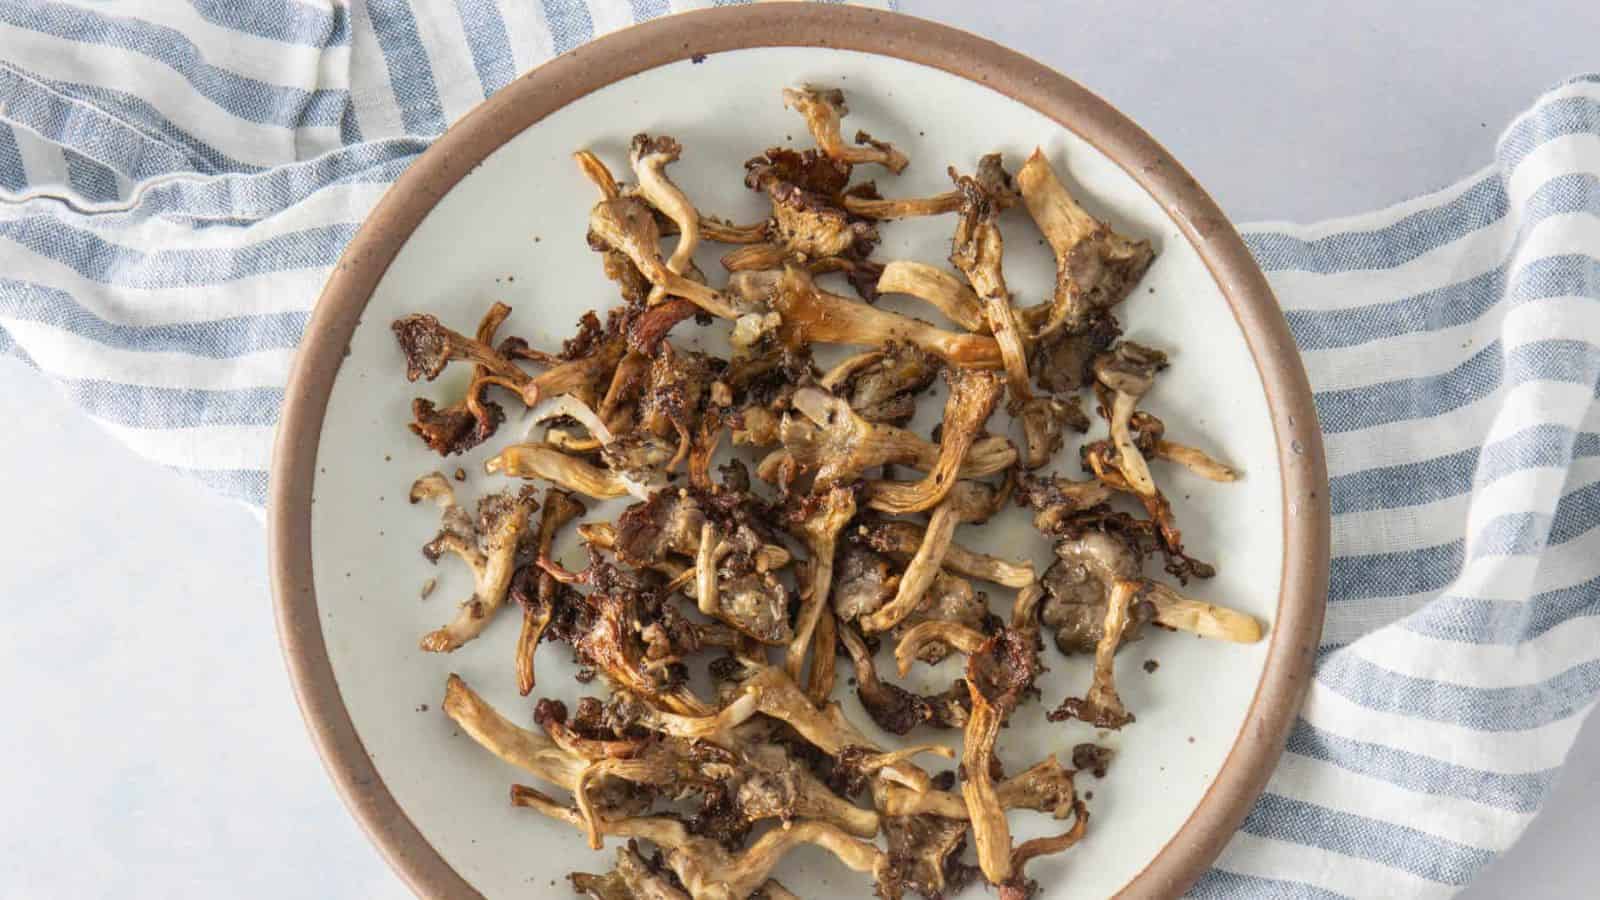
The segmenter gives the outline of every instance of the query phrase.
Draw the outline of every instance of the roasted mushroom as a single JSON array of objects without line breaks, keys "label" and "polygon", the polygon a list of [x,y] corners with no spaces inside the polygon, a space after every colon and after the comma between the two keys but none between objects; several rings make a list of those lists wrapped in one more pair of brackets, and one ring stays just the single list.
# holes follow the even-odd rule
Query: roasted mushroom
[{"label": "roasted mushroom", "polygon": [[[1032,564],[1025,561],[1011,561],[973,551],[953,541],[947,545],[941,562],[946,571],[966,577],[979,579],[1007,587],[1020,588],[1032,583],[1036,577]],[[858,530],[859,539],[869,547],[898,561],[907,562],[924,544],[926,529],[915,523],[903,520],[882,520],[862,524]]]},{"label": "roasted mushroom", "polygon": [[[515,654],[519,693],[524,696],[530,694],[536,683],[534,660],[536,650],[554,616],[563,587],[554,577],[534,566],[527,566],[517,572],[521,582],[513,581],[510,594],[523,608],[524,616]],[[538,558],[551,558],[557,531],[588,510],[570,493],[552,488],[546,492],[534,548]]]},{"label": "roasted mushroom", "polygon": [[806,85],[796,88],[784,88],[783,99],[785,106],[801,113],[805,118],[809,129],[819,148],[831,158],[847,164],[878,163],[897,174],[907,166],[909,161],[904,154],[885,143],[873,140],[864,132],[857,131],[856,146],[847,145],[842,137],[840,121],[848,112],[842,91]]},{"label": "roasted mushroom", "polygon": [[952,542],[956,527],[960,524],[982,522],[998,511],[1000,498],[994,489],[982,483],[962,480],[957,482],[932,513],[922,542],[900,581],[894,598],[877,610],[861,618],[862,628],[869,632],[885,631],[900,623],[915,610],[924,593],[940,573],[945,553]]},{"label": "roasted mushroom", "polygon": [[1036,148],[1015,178],[1025,206],[1051,246],[1058,262],[1054,297],[1045,320],[1035,328],[1035,335],[1049,334],[1061,328],[1076,334],[1086,329],[1094,318],[1123,300],[1150,266],[1155,255],[1148,241],[1128,239],[1082,209],[1070,195],[1041,151]]},{"label": "roasted mushroom", "polygon": [[442,509],[441,530],[422,550],[430,562],[436,562],[444,552],[454,553],[473,571],[474,593],[462,603],[455,618],[447,625],[424,636],[420,646],[428,652],[451,652],[481,634],[506,598],[513,574],[518,547],[528,529],[530,515],[539,507],[529,492],[495,494],[480,500],[475,518],[457,504],[453,489],[443,475],[436,472],[418,479],[411,488],[410,501],[434,500]]},{"label": "roasted mushroom", "polygon": [[924,478],[916,482],[873,481],[867,484],[867,504],[877,511],[893,514],[906,514],[928,510],[938,505],[956,485],[961,467],[978,435],[993,411],[1002,389],[1000,381],[990,373],[960,370],[949,374],[950,392],[946,402],[939,456]]}]

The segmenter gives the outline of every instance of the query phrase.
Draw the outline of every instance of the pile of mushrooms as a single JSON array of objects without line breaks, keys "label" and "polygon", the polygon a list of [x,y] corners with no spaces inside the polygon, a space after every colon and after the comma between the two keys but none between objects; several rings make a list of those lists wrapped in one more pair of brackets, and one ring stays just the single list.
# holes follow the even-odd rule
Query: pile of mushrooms
[{"label": "pile of mushrooms", "polygon": [[[1167,436],[1164,422],[1143,407],[1168,362],[1164,352],[1123,338],[1115,313],[1154,260],[1153,248],[1087,213],[1038,150],[1012,176],[999,153],[985,156],[945,194],[895,199],[852,177],[860,166],[898,174],[911,163],[903,152],[860,131],[847,140],[841,91],[804,85],[783,91],[783,103],[805,118],[815,149],[769,148],[745,164],[744,183],[770,206],[769,218],[740,226],[697,206],[668,173],[686,152],[671,136],[636,135],[628,152],[629,184],[587,149],[574,159],[597,193],[586,236],[623,302],[587,315],[557,353],[500,334],[512,310],[495,303],[468,336],[423,313],[393,322],[409,380],[433,380],[458,361],[469,371],[463,396],[447,404],[416,398],[410,430],[441,457],[473,450],[515,426],[523,432],[491,449],[482,469],[496,487],[470,512],[440,472],[416,480],[409,499],[439,506],[440,531],[423,549],[430,562],[452,553],[471,569],[473,590],[446,624],[421,638],[421,650],[448,654],[481,637],[502,607],[523,610],[511,668],[522,696],[534,695],[539,647],[567,644],[585,685],[597,678],[607,690],[569,705],[546,695],[520,716],[498,713],[459,676],[449,676],[442,710],[467,736],[538,783],[511,787],[511,802],[578,829],[597,850],[616,837],[610,871],[570,876],[575,890],[596,898],[791,898],[771,872],[792,848],[814,844],[872,880],[880,898],[947,896],[981,877],[1007,898],[1030,897],[1029,861],[1076,846],[1087,830],[1090,812],[1055,753],[1008,779],[994,753],[1005,725],[1035,697],[1048,632],[1059,652],[1093,657],[1091,681],[1047,714],[1116,730],[1136,721],[1115,686],[1117,651],[1154,627],[1230,641],[1259,640],[1262,626],[1250,615],[1197,600],[1144,571],[1153,556],[1180,585],[1215,571],[1189,554],[1159,478],[1160,462],[1221,482],[1241,477],[1232,467]],[[1000,214],[1020,204],[1057,260],[1051,294],[1028,304],[1007,286]],[[1047,569],[969,549],[960,535],[1016,504],[1055,549]],[[888,221],[952,214],[950,265],[873,257]],[[882,747],[855,725],[834,692],[847,678],[869,719],[890,735],[943,730],[960,746],[925,739]],[[723,321],[733,351],[725,359],[673,341],[676,325]],[[965,659],[961,676],[936,694],[917,694],[895,680],[953,656]],[[1079,446],[1080,477],[1044,472],[1073,434],[1092,429],[1087,397],[1106,434]],[[1032,809],[1064,822],[1053,836],[1015,843],[1007,814]],[[874,305],[881,295],[911,296],[948,322],[946,328]],[[925,435],[911,426],[922,400],[946,387],[939,428]],[[697,248],[724,243],[722,283],[694,264]],[[813,353],[831,343],[851,354],[822,368]],[[843,278],[855,297],[824,287],[826,277]],[[878,652],[893,653],[894,670],[879,670]]]}]

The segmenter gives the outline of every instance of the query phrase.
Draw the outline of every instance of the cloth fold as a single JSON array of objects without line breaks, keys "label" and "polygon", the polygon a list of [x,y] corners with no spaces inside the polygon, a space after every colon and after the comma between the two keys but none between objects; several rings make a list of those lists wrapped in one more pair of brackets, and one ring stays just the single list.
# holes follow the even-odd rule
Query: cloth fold
[{"label": "cloth fold", "polygon": [[[1194,897],[1444,896],[1454,892],[1519,835],[1542,803],[1600,684],[1600,421],[1594,400],[1600,381],[1600,75],[1582,75],[1547,91],[1500,136],[1492,165],[1455,186],[1379,212],[1308,226],[1268,223],[1242,229],[1280,299],[1311,376],[1328,450],[1334,529],[1332,584],[1317,676],[1280,768],[1239,834],[1193,892]],[[455,4],[262,2],[165,4],[158,20],[116,15],[101,4],[0,3],[0,350],[40,369],[133,450],[253,506],[264,504],[272,434],[291,357],[328,270],[384,189],[451,122],[525,69],[606,31],[704,3],[681,0],[457,0]]]}]

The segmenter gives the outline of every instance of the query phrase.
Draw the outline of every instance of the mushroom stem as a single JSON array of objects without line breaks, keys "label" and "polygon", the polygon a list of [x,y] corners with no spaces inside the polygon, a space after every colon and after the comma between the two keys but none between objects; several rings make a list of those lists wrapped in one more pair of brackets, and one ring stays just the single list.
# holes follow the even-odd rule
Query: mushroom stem
[{"label": "mushroom stem", "polygon": [[533,774],[542,780],[569,790],[576,788],[585,765],[582,761],[568,754],[543,735],[517,726],[496,711],[458,675],[452,673],[447,680],[443,711],[477,743],[504,761]]},{"label": "mushroom stem", "polygon": [[820,290],[804,269],[789,265],[770,297],[770,305],[781,317],[780,332],[789,346],[799,347],[814,343],[834,343],[873,346],[893,342],[909,343],[944,360],[952,366],[974,369],[999,369],[1004,364],[999,345],[990,337],[945,331],[918,320]]},{"label": "mushroom stem", "polygon": [[1239,480],[1241,476],[1238,470],[1211,457],[1198,448],[1163,439],[1155,442],[1152,455],[1181,465],[1203,478],[1218,482],[1233,482]]},{"label": "mushroom stem", "polygon": [[957,211],[960,206],[961,198],[959,192],[949,191],[943,193],[921,198],[896,198],[864,197],[846,193],[843,199],[845,209],[853,215],[868,219],[887,220],[937,215]]},{"label": "mushroom stem", "polygon": [[992,373],[958,370],[950,375],[950,393],[945,406],[942,440],[938,461],[922,480],[910,483],[879,481],[869,482],[867,495],[870,508],[890,514],[907,514],[926,510],[937,506],[957,483],[960,467],[979,432],[992,413],[1002,390],[1002,383]]},{"label": "mushroom stem", "polygon": [[770,231],[770,220],[764,220],[748,225],[736,225],[720,219],[702,214],[699,218],[699,227],[703,238],[709,241],[728,244],[751,244],[766,241]]},{"label": "mushroom stem", "polygon": [[795,110],[803,115],[814,140],[827,156],[848,164],[879,163],[898,175],[910,162],[904,154],[885,143],[873,141],[863,132],[858,132],[856,138],[858,146],[846,145],[841,133],[841,120],[848,112],[842,92],[836,89],[825,89],[808,85],[797,88],[784,88],[783,99],[785,107]]},{"label": "mushroom stem", "polygon": [[614,499],[629,495],[630,489],[626,482],[613,471],[599,468],[582,460],[569,456],[546,444],[529,443],[510,445],[483,464],[487,474],[502,473],[508,477],[546,480],[566,489],[600,500]]},{"label": "mushroom stem", "polygon": [[1156,607],[1155,621],[1164,626],[1206,637],[1242,643],[1252,643],[1262,639],[1262,624],[1250,614],[1187,597],[1169,586],[1155,582],[1147,582],[1145,597]]},{"label": "mushroom stem", "polygon": [[791,679],[798,680],[803,670],[805,658],[819,620],[830,597],[837,537],[857,511],[854,491],[845,487],[832,487],[819,497],[817,510],[800,524],[810,551],[805,588],[802,592],[802,606],[796,620],[794,636],[789,645],[785,660],[785,670]]},{"label": "mushroom stem", "polygon": [[695,578],[697,606],[701,613],[709,617],[716,617],[719,611],[716,575],[716,567],[721,557],[732,551],[730,547],[720,545],[715,525],[708,521],[702,524],[700,535],[700,544],[696,557],[696,574]]},{"label": "mushroom stem", "polygon": [[1117,730],[1136,719],[1127,711],[1116,689],[1114,670],[1116,652],[1120,646],[1129,621],[1129,607],[1147,582],[1116,579],[1112,583],[1101,637],[1097,644],[1091,685],[1083,698],[1070,697],[1047,716],[1052,722],[1076,718],[1100,728]]},{"label": "mushroom stem", "polygon": [[1116,465],[1135,492],[1144,496],[1153,496],[1157,489],[1147,463],[1133,438],[1128,424],[1140,397],[1119,391],[1114,396],[1109,426],[1110,436],[1117,453]]},{"label": "mushroom stem", "polygon": [[[1013,588],[1022,588],[1034,583],[1037,575],[1031,562],[1007,560],[972,550],[952,541],[945,550],[942,566],[948,572]],[[901,520],[889,520],[861,526],[860,533],[872,549],[898,559],[907,560],[917,552],[924,540],[925,528],[913,522]]]},{"label": "mushroom stem", "polygon": [[898,260],[886,264],[877,284],[878,292],[885,294],[904,294],[923,300],[941,311],[952,321],[969,331],[983,332],[988,330],[982,302],[972,290],[952,275],[934,266],[914,261]]},{"label": "mushroom stem", "polygon": [[962,784],[962,795],[973,830],[975,849],[981,871],[990,883],[1001,884],[1011,877],[1011,834],[991,773],[991,758],[1004,715],[1002,710],[988,702],[976,685],[968,682],[974,704],[964,734],[962,763],[966,777]]},{"label": "mushroom stem", "polygon": [[988,639],[987,635],[959,623],[941,620],[927,620],[908,629],[901,637],[894,652],[898,674],[902,677],[909,675],[913,665],[923,648],[931,643],[943,643],[964,654],[975,653]]},{"label": "mushroom stem", "polygon": [[[700,242],[699,214],[687,197],[665,174],[665,167],[679,158],[682,147],[673,139],[664,135],[653,139],[642,133],[633,138],[630,150],[630,160],[638,185],[638,192],[644,199],[674,222],[679,229],[679,240],[671,256],[665,264],[668,271],[682,276],[692,268],[694,253]],[[664,288],[657,284],[649,299],[652,304],[659,302]]]},{"label": "mushroom stem", "polygon": [[[828,486],[857,478],[865,470],[892,463],[929,471],[937,466],[941,447],[905,429],[865,419],[851,407],[848,401],[812,387],[795,392],[792,404],[805,420],[785,415],[779,434],[792,459],[803,469],[814,470],[817,486]],[[1017,459],[1016,449],[1003,437],[991,436],[975,442],[958,470],[962,478],[978,478],[1008,469]]]},{"label": "mushroom stem", "polygon": [[915,610],[923,595],[939,573],[944,553],[953,539],[955,530],[965,519],[965,510],[962,504],[952,496],[945,499],[932,513],[922,543],[908,565],[897,587],[896,595],[873,612],[861,617],[860,622],[864,631],[871,632],[887,631],[905,619]]}]

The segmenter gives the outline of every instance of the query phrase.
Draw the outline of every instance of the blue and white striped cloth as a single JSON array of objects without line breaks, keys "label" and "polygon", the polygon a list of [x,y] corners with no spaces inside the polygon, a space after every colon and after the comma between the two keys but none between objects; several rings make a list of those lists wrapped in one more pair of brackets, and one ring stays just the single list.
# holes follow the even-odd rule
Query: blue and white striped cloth
[{"label": "blue and white striped cloth", "polygon": [[[1238,836],[1193,892],[1197,897],[1445,896],[1518,837],[1542,803],[1600,684],[1600,423],[1594,401],[1600,374],[1600,76],[1582,76],[1549,91],[1502,135],[1493,165],[1458,186],[1375,214],[1308,227],[1266,223],[1244,231],[1285,307],[1311,376],[1328,445],[1334,525],[1333,579],[1319,672],[1280,769]],[[516,75],[554,54],[633,21],[707,3],[688,0],[458,0],[454,3],[126,0],[115,5],[0,2],[0,350],[46,372],[91,415],[138,452],[257,507],[264,502],[271,439],[290,359],[328,269],[384,189],[445,126]]]}]

